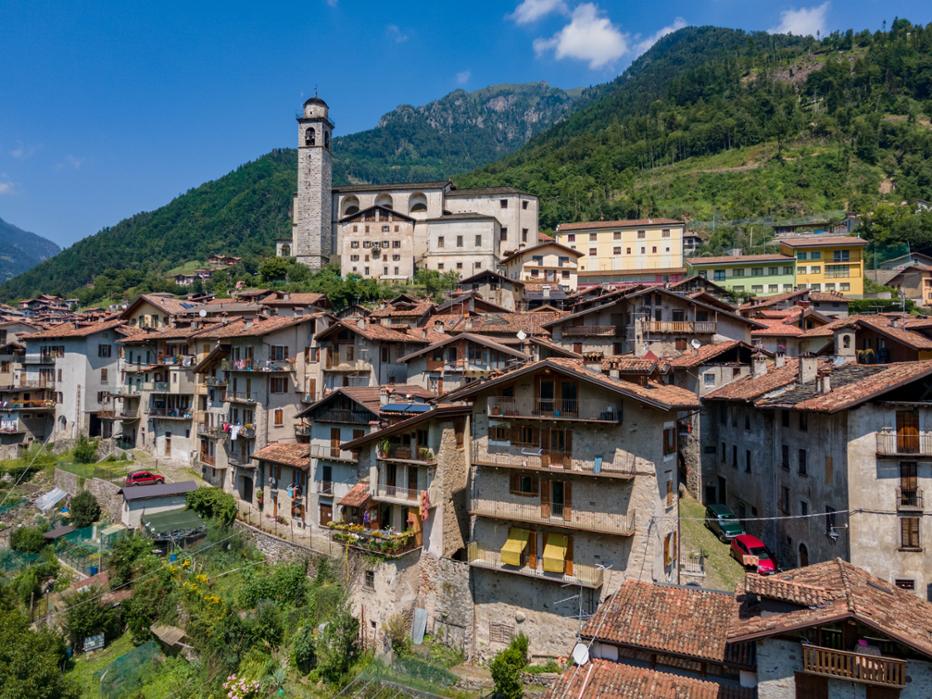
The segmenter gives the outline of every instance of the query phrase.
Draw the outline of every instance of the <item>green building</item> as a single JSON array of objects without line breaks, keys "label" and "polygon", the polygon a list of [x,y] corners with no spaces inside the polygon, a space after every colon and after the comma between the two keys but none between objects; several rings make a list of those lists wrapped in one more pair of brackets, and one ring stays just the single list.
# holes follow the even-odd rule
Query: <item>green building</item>
[{"label": "green building", "polygon": [[738,295],[749,296],[766,296],[795,290],[795,258],[777,253],[767,254],[689,258],[687,262],[692,272],[701,276]]}]

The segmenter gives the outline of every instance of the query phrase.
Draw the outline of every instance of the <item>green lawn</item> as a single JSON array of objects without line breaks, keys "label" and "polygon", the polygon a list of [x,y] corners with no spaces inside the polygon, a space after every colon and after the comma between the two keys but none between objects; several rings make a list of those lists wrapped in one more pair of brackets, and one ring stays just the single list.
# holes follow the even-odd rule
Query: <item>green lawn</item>
[{"label": "green lawn", "polygon": [[721,542],[704,524],[704,506],[687,493],[680,498],[680,525],[682,541],[682,556],[685,561],[691,553],[702,551],[705,555],[705,580],[702,586],[710,588],[733,591],[743,578],[744,570],[729,554],[729,546]]},{"label": "green lawn", "polygon": [[67,676],[73,679],[80,688],[82,697],[96,697],[100,696],[98,688],[100,683],[94,674],[99,671],[118,658],[134,648],[129,634],[126,633],[102,650],[88,654],[78,654],[74,661],[74,667],[67,672]]},{"label": "green lawn", "polygon": [[128,460],[123,460],[119,461],[105,461],[97,463],[86,464],[73,462],[62,462],[57,466],[62,469],[86,479],[97,477],[112,480],[124,477],[131,469],[133,462]]}]

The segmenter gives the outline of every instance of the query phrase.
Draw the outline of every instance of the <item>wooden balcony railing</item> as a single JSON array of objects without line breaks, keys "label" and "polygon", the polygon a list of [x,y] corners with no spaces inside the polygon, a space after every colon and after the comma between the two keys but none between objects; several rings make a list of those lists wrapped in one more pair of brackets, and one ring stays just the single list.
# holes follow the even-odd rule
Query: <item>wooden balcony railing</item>
[{"label": "wooden balcony railing", "polygon": [[609,454],[604,458],[587,451],[582,453],[583,446],[574,447],[574,454],[556,451],[512,446],[483,446],[476,444],[473,449],[472,460],[476,465],[500,468],[511,468],[540,471],[552,473],[568,473],[600,477],[630,479],[637,475],[635,455],[624,452]]},{"label": "wooden balcony railing", "polygon": [[199,452],[199,459],[201,463],[207,465],[211,466],[215,466],[216,464],[215,456],[208,454],[204,452]]},{"label": "wooden balcony railing", "polygon": [[631,536],[635,534],[636,512],[633,508],[624,514],[580,510],[564,506],[563,511],[552,503],[549,507],[550,512],[549,517],[539,503],[521,504],[480,498],[473,501],[472,514],[503,520],[546,525],[621,536]]},{"label": "wooden balcony railing", "polygon": [[597,588],[602,586],[604,574],[604,568],[572,562],[572,574],[544,572],[542,565],[542,559],[538,558],[536,566],[523,565],[519,567],[508,565],[502,562],[499,551],[482,547],[478,542],[469,542],[468,547],[468,561],[471,566],[478,567],[547,580],[562,584],[579,585],[590,588]]},{"label": "wooden balcony railing", "polygon": [[899,659],[848,652],[817,646],[803,644],[803,669],[806,673],[870,684],[891,687],[905,687],[907,662]]},{"label": "wooden balcony railing", "polygon": [[644,322],[644,331],[649,333],[692,334],[715,334],[717,327],[716,321],[693,321],[689,320],[679,321],[664,321],[648,320]]},{"label": "wooden balcony railing", "polygon": [[392,445],[384,452],[380,446],[376,456],[380,460],[387,460],[408,462],[420,465],[435,465],[437,461],[434,451],[427,447],[413,447]]},{"label": "wooden balcony railing", "polygon": [[328,354],[323,368],[330,371],[367,371],[371,370],[371,364],[368,360],[360,359],[343,359],[336,357],[332,357]]},{"label": "wooden balcony railing", "polygon": [[923,510],[923,496],[922,489],[917,487],[913,488],[905,489],[901,487],[897,487],[896,492],[896,505],[899,510]]},{"label": "wooden balcony railing", "polygon": [[572,325],[564,328],[561,333],[565,336],[612,336],[624,334],[619,332],[617,326],[613,325]]},{"label": "wooden balcony railing", "polygon": [[932,456],[932,433],[924,432],[903,434],[890,431],[881,431],[876,433],[876,440],[877,454],[881,456]]},{"label": "wooden balcony railing", "polygon": [[619,423],[623,416],[619,406],[609,401],[566,399],[536,399],[518,400],[514,398],[492,396],[487,399],[487,414],[491,417],[512,417],[526,419],[562,420],[607,423]]},{"label": "wooden balcony railing", "polygon": [[359,460],[357,453],[349,450],[343,450],[338,447],[334,447],[329,445],[321,445],[317,444],[310,447],[310,456],[314,458],[351,463],[355,463]]}]

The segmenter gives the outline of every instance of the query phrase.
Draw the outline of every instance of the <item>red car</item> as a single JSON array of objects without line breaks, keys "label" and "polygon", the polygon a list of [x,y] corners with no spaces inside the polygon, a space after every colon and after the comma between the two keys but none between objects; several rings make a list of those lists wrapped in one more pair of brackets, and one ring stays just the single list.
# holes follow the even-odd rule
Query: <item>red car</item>
[{"label": "red car", "polygon": [[756,572],[761,575],[769,575],[777,572],[775,559],[761,540],[752,535],[743,534],[736,537],[731,541],[730,552],[733,557],[746,568],[756,568]]},{"label": "red car", "polygon": [[165,477],[157,473],[145,470],[138,470],[130,473],[126,476],[125,483],[126,486],[160,484],[165,482]]}]

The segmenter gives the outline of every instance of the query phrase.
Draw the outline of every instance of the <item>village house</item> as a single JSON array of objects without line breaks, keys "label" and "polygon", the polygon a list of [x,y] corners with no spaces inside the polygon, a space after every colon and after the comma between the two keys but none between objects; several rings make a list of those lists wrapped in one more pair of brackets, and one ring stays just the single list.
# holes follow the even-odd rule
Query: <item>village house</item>
[{"label": "village house", "polygon": [[509,278],[492,270],[484,270],[460,280],[457,287],[458,293],[473,292],[479,294],[484,299],[508,311],[518,310],[524,285],[520,280]]},{"label": "village house", "polygon": [[795,258],[777,253],[765,254],[741,255],[710,257],[694,257],[687,260],[690,269],[700,276],[710,279],[729,291],[739,296],[752,296],[774,295],[795,290]]},{"label": "village house", "polygon": [[[519,632],[528,635],[533,655],[558,656],[576,631],[578,615],[592,613],[601,598],[615,590],[627,576],[650,580],[671,580],[677,565],[677,418],[679,412],[698,409],[698,399],[687,390],[650,381],[636,384],[585,369],[579,361],[555,358],[532,363],[487,381],[476,382],[445,396],[445,400],[473,400],[470,440],[472,530],[467,555],[472,570],[477,650],[482,655],[492,654]],[[578,589],[578,599],[562,604],[568,586]]]},{"label": "village house", "polygon": [[868,241],[852,236],[813,235],[809,236],[780,238],[779,242],[781,254],[796,258],[796,283],[798,287],[816,291],[836,291],[858,298],[864,295],[864,260],[863,251]]}]

